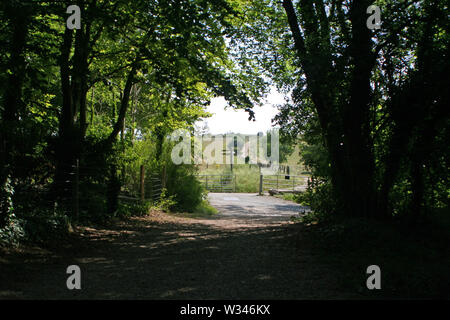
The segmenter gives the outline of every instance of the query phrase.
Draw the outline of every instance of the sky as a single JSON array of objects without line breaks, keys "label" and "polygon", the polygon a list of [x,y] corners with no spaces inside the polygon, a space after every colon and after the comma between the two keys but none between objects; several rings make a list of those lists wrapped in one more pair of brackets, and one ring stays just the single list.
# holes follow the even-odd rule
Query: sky
[{"label": "sky", "polygon": [[259,132],[265,132],[272,127],[271,121],[278,112],[276,105],[284,103],[284,96],[272,88],[266,99],[264,104],[260,107],[254,107],[253,109],[255,113],[256,121],[248,121],[249,114],[243,110],[235,110],[230,107],[225,110],[226,102],[224,98],[220,97],[212,99],[211,103],[206,110],[214,115],[196,123],[201,127],[205,121],[208,125],[210,134],[221,134],[230,132],[246,134],[256,134]]}]

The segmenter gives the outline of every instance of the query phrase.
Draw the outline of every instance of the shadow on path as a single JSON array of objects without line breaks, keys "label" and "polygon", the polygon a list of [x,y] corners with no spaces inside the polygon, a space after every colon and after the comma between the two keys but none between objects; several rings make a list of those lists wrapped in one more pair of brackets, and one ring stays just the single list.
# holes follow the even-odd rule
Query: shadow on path
[{"label": "shadow on path", "polygon": [[[76,234],[73,243],[64,250],[5,256],[1,258],[0,298],[29,299],[323,299],[344,298],[334,282],[333,271],[317,262],[313,253],[298,238],[299,233],[298,226],[286,222],[274,224],[273,216],[270,224],[264,214],[251,224],[247,219],[238,218],[238,222],[229,219],[234,215],[223,215],[210,219],[193,219],[158,213],[154,213],[148,217],[131,219],[107,229],[82,228]],[[71,263],[81,267],[82,289],[70,291],[66,287],[66,269]],[[226,210],[234,212],[241,210],[231,205]]]}]

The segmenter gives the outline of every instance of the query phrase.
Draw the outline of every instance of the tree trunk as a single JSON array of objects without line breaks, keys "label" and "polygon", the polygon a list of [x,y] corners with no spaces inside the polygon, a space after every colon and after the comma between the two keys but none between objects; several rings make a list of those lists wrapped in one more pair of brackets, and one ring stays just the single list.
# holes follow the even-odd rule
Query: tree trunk
[{"label": "tree trunk", "polygon": [[133,85],[134,81],[134,77],[137,71],[137,66],[133,65],[127,77],[127,80],[123,92],[118,118],[114,125],[113,130],[108,137],[104,142],[109,146],[113,144],[117,138],[118,135],[121,131],[124,125],[125,118],[126,114],[129,104],[131,89]]},{"label": "tree trunk", "polygon": [[[305,1],[301,2],[301,17],[302,25],[307,42],[303,37],[292,1],[284,0],[283,5],[285,9],[299,60],[306,77],[307,86],[318,114],[319,120],[330,157],[331,171],[331,178],[335,195],[339,203],[339,211],[354,216],[377,216],[376,193],[374,178],[375,164],[369,124],[369,111],[371,94],[370,83],[371,71],[375,60],[371,50],[371,35],[366,26],[366,11],[368,1],[352,2],[350,17],[352,24],[352,35],[349,48],[354,68],[349,75],[350,85],[348,95],[348,102],[344,103],[337,98],[337,93],[333,86],[332,70],[329,52],[326,51],[330,35],[326,33],[326,22],[323,13],[317,16],[311,2]],[[319,28],[321,32],[322,41],[317,41]]]},{"label": "tree trunk", "polygon": [[[77,29],[74,37],[74,31],[67,28],[65,29],[59,64],[60,68],[62,97],[63,103],[60,115],[59,135],[56,153],[57,163],[54,190],[60,198],[68,198],[72,194],[70,184],[73,174],[73,166],[75,163],[75,159],[82,159],[82,150],[86,131],[88,127],[86,113],[87,113],[88,71],[89,39],[90,27],[90,23],[84,23],[81,29]],[[74,53],[71,58],[72,45],[74,44]],[[73,66],[71,69],[71,61],[73,61]]]},{"label": "tree trunk", "polygon": [[76,147],[73,142],[77,141],[76,136],[74,122],[75,124],[75,114],[73,104],[70,65],[70,55],[73,39],[73,31],[66,27],[64,34],[59,63],[60,71],[62,98],[62,109],[59,116],[59,128],[57,145],[56,150],[56,168],[55,181],[53,186],[53,190],[58,198],[63,198],[70,197],[70,189],[66,187],[71,178],[70,174],[71,168],[76,158]]}]

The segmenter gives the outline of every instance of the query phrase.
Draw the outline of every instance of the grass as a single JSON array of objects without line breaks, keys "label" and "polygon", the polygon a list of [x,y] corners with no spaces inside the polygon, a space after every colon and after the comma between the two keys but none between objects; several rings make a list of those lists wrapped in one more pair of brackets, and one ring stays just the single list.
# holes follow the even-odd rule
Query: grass
[{"label": "grass", "polygon": [[179,217],[192,218],[209,218],[215,216],[218,212],[218,210],[209,204],[208,201],[205,200],[197,206],[193,212],[174,212],[170,214],[172,214]]},{"label": "grass", "polygon": [[198,173],[200,175],[209,175],[230,174],[234,174],[236,178],[235,185],[236,187],[235,192],[256,193],[259,191],[259,169],[257,166],[241,165],[234,165],[232,172],[229,165],[210,165],[207,167],[202,165]]},{"label": "grass", "polygon": [[[232,172],[229,165],[218,165],[200,166],[198,174],[203,175],[234,174],[236,178],[236,185],[235,192],[240,193],[259,193],[259,187],[260,171],[257,165],[240,164],[233,166],[233,171]],[[299,166],[291,166],[291,175],[303,175],[303,168]]]},{"label": "grass", "polygon": [[284,193],[286,194],[281,194],[275,195],[273,196],[284,200],[295,202],[296,202],[296,199],[295,194],[291,193]]},{"label": "grass", "polygon": [[195,214],[202,216],[209,216],[216,215],[218,212],[218,210],[209,204],[209,202],[205,200],[204,200],[195,208],[194,213]]}]

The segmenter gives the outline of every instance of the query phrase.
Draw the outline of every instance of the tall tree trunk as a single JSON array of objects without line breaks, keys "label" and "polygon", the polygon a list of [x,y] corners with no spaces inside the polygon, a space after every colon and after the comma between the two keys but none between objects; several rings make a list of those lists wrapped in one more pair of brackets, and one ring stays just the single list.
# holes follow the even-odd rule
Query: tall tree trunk
[{"label": "tall tree trunk", "polygon": [[[66,198],[70,197],[71,193],[70,181],[73,175],[73,166],[76,159],[82,158],[82,151],[86,130],[88,125],[86,115],[87,111],[88,73],[89,40],[90,28],[90,22],[85,22],[80,29],[74,31],[67,28],[65,29],[59,64],[60,66],[61,86],[63,101],[62,109],[60,115],[59,136],[56,153],[57,165],[54,189],[61,197]],[[72,47],[74,47],[74,53],[71,58]],[[71,69],[71,61],[73,61],[73,65]]]},{"label": "tall tree trunk", "polygon": [[[341,146],[341,140],[340,135],[336,132],[341,132],[339,116],[333,108],[332,100],[329,99],[330,91],[321,86],[327,81],[322,78],[327,76],[327,73],[317,68],[322,64],[315,64],[313,60],[314,56],[307,51],[306,44],[300,29],[299,22],[293,4],[291,0],[283,0],[283,6],[286,12],[288,23],[293,36],[296,52],[302,68],[305,74],[309,91],[315,107],[317,111],[320,124],[324,138],[325,145],[330,155],[331,173],[331,179],[335,196],[339,200],[343,200],[343,192],[345,189],[345,182],[342,178],[345,164],[343,150]],[[312,16],[313,13],[310,7],[311,3],[304,2],[301,4],[310,9],[306,11]],[[316,28],[309,25],[310,33]],[[309,20],[313,18],[309,16]]]},{"label": "tall tree trunk", "polygon": [[344,136],[344,148],[346,155],[346,179],[348,183],[345,194],[345,199],[350,215],[357,216],[375,217],[381,214],[377,211],[376,202],[377,198],[374,178],[375,172],[375,164],[370,124],[370,109],[371,93],[370,82],[372,70],[374,66],[375,58],[371,48],[371,32],[366,26],[366,10],[370,3],[366,1],[354,1],[350,13],[350,18],[352,25],[352,39],[350,45],[350,53],[353,63],[353,68],[350,80],[349,104],[345,104],[342,113]]},{"label": "tall tree trunk", "polygon": [[73,39],[73,30],[66,28],[64,33],[59,62],[61,83],[62,99],[62,108],[59,117],[59,128],[57,145],[56,150],[56,168],[55,181],[53,186],[53,190],[57,195],[58,198],[68,198],[71,193],[68,182],[71,178],[70,172],[76,156],[76,149],[74,143],[76,141],[75,122],[75,115],[73,94],[73,88],[71,83],[70,56]]},{"label": "tall tree trunk", "polygon": [[[292,1],[284,0],[283,4],[294,40],[295,48],[302,68],[305,74],[308,88],[313,102],[317,111],[320,123],[330,157],[331,167],[331,177],[334,191],[340,206],[340,211],[355,216],[372,216],[377,215],[376,206],[376,192],[374,180],[374,158],[369,123],[370,97],[370,77],[375,58],[371,51],[371,35],[366,26],[366,11],[369,1],[353,1],[350,16],[352,27],[351,42],[349,43],[353,69],[349,79],[350,83],[347,102],[342,104],[336,96],[337,92],[334,88],[330,55],[327,51],[329,40],[326,17],[323,12],[314,8],[311,1],[300,1],[301,21],[307,42],[303,37]],[[318,41],[319,35],[319,29],[322,37]]]}]

